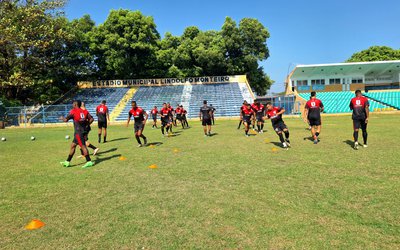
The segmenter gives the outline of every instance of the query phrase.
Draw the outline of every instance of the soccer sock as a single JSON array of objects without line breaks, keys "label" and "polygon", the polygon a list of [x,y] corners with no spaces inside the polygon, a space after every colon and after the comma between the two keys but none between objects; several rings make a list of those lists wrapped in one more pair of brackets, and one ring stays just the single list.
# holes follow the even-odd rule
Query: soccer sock
[{"label": "soccer sock", "polygon": [[90,143],[88,147],[94,149],[95,149],[97,148],[93,145],[91,144]]},{"label": "soccer sock", "polygon": [[101,134],[98,134],[98,141],[100,144],[101,140]]},{"label": "soccer sock", "polygon": [[146,139],[146,138],[142,133],[140,137],[144,139]]},{"label": "soccer sock", "polygon": [[240,129],[242,122],[243,121],[240,121],[238,127],[238,129]]},{"label": "soccer sock", "polygon": [[104,136],[104,142],[106,142],[106,136]]},{"label": "soccer sock", "polygon": [[91,159],[89,155],[86,155],[85,157],[87,162],[91,161]]},{"label": "soccer sock", "polygon": [[259,125],[257,125],[258,131],[261,131],[261,126]]},{"label": "soccer sock", "polygon": [[261,125],[261,130],[263,130],[264,126],[263,122]]},{"label": "soccer sock", "polygon": [[279,137],[281,142],[284,143],[285,141],[283,136],[282,133],[279,133],[278,135]]},{"label": "soccer sock", "polygon": [[353,133],[354,141],[357,142],[358,140],[358,131],[354,131]]},{"label": "soccer sock", "polygon": [[170,126],[167,126],[166,129],[167,134],[169,132]]},{"label": "soccer sock", "polygon": [[245,134],[248,135],[248,130],[245,130]]},{"label": "soccer sock", "polygon": [[318,132],[316,132],[315,135],[316,136],[318,137],[320,133]]},{"label": "soccer sock", "polygon": [[289,139],[289,131],[285,131],[285,133],[284,131],[286,139]]},{"label": "soccer sock", "polygon": [[135,135],[135,137],[138,143],[141,144],[142,144],[140,140],[140,137],[137,135]]},{"label": "soccer sock", "polygon": [[161,130],[163,135],[164,135],[164,126],[161,126]]},{"label": "soccer sock", "polygon": [[364,144],[367,144],[367,138],[368,134],[366,130],[363,130],[362,132]]},{"label": "soccer sock", "polygon": [[74,155],[69,155],[67,159],[68,162],[70,162],[73,156]]}]

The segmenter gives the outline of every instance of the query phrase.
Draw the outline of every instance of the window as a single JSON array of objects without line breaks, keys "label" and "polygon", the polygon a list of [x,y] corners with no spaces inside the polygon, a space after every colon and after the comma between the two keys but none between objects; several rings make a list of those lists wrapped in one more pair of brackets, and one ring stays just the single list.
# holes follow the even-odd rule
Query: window
[{"label": "window", "polygon": [[361,78],[352,78],[352,82],[353,84],[356,83],[362,83],[363,81],[363,79]]},{"label": "window", "polygon": [[314,79],[312,80],[311,81],[311,85],[325,85],[325,79]]},{"label": "window", "polygon": [[307,86],[307,80],[297,80],[296,82],[297,86]]},{"label": "window", "polygon": [[329,84],[340,84],[340,78],[334,78],[336,79],[331,79],[329,80]]}]

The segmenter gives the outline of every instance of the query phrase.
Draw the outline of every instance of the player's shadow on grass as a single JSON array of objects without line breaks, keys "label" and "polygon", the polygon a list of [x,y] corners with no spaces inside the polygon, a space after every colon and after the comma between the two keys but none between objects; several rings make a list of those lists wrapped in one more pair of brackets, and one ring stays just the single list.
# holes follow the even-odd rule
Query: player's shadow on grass
[{"label": "player's shadow on grass", "polygon": [[175,137],[180,136],[180,133],[174,132],[172,133],[174,134],[168,135],[168,139],[170,137]]},{"label": "player's shadow on grass", "polygon": [[121,156],[121,154],[117,154],[103,158],[98,158],[95,160],[95,164],[97,165],[102,162],[105,161],[112,160],[110,159],[116,158]]},{"label": "player's shadow on grass", "polygon": [[107,141],[107,142],[111,142],[125,140],[130,139],[128,137],[124,137],[122,138],[118,138]]},{"label": "player's shadow on grass", "polygon": [[208,136],[212,137],[218,135],[218,133],[212,133]]},{"label": "player's shadow on grass", "polygon": [[110,149],[109,149],[105,151],[101,151],[96,154],[96,155],[100,155],[108,153],[113,152],[117,150],[117,148],[112,148]]},{"label": "player's shadow on grass", "polygon": [[313,137],[304,137],[303,140],[305,140],[314,141]]},{"label": "player's shadow on grass", "polygon": [[148,143],[147,142],[146,147],[159,146],[160,146],[164,143],[160,142],[150,142],[152,143]]},{"label": "player's shadow on grass", "polygon": [[347,144],[351,147],[353,148],[354,144],[354,142],[350,140],[345,140],[347,141],[343,141],[343,143]]},{"label": "player's shadow on grass", "polygon": [[281,142],[270,142],[270,144],[273,144],[278,147],[283,148],[283,146]]}]

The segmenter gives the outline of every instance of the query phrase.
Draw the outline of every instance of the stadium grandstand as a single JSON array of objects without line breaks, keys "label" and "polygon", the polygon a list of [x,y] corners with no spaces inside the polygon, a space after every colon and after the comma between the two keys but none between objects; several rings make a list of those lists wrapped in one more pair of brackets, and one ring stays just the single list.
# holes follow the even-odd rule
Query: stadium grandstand
[{"label": "stadium grandstand", "polygon": [[[360,89],[365,96],[370,99],[370,111],[388,111],[400,109],[400,61],[379,61],[375,62],[339,63],[331,64],[298,65],[288,76],[286,80],[286,87],[285,91],[286,95],[292,95],[296,97],[296,101],[302,104],[309,99],[311,91],[316,91],[318,98],[325,104],[325,113],[350,113],[349,101],[354,95],[355,90]],[[299,105],[300,109],[305,105]]]}]

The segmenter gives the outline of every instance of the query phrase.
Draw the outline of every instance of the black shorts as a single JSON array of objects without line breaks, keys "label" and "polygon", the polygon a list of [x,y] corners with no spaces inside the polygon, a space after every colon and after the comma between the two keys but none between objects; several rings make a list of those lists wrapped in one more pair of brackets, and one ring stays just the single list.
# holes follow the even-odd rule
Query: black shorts
[{"label": "black shorts", "polygon": [[134,123],[134,130],[135,132],[142,131],[144,128],[144,124],[141,122],[137,123]]},{"label": "black shorts", "polygon": [[157,120],[157,115],[153,115],[152,118],[155,123]]},{"label": "black shorts", "polygon": [[177,120],[181,121],[182,119],[182,115],[181,114],[177,114],[176,117]]},{"label": "black shorts", "polygon": [[104,128],[106,129],[107,127],[107,121],[98,121],[98,127],[99,129]]},{"label": "black shorts", "polygon": [[274,124],[272,124],[273,128],[275,131],[276,132],[280,132],[287,128],[286,124],[282,121],[281,121],[279,122],[278,122]]},{"label": "black shorts", "polygon": [[82,134],[85,141],[88,141],[88,137],[89,131],[86,131]]},{"label": "black shorts", "polygon": [[354,119],[353,122],[353,128],[355,129],[359,129],[361,128],[362,130],[366,130],[367,126],[366,120],[364,119]]},{"label": "black shorts", "polygon": [[205,126],[209,125],[209,127],[212,123],[211,118],[207,118],[209,119],[202,119],[202,125]]},{"label": "black shorts", "polygon": [[85,135],[84,131],[83,133],[76,133],[74,134],[74,138],[73,143],[74,143],[80,146],[81,147],[83,147],[84,146],[86,141],[85,138],[84,133]]},{"label": "black shorts", "polygon": [[263,116],[262,114],[258,115],[258,113],[256,117],[257,121],[258,122],[260,122],[264,123]]},{"label": "black shorts", "polygon": [[309,125],[312,126],[320,126],[321,124],[321,119],[316,118],[318,119],[316,119],[311,118],[307,119],[309,120]]},{"label": "black shorts", "polygon": [[167,119],[161,119],[162,126],[164,127],[168,125],[169,123],[170,125],[170,121],[167,117]]},{"label": "black shorts", "polygon": [[243,123],[247,123],[249,126],[251,124],[252,120],[248,118],[246,119],[247,118],[243,118]]}]

